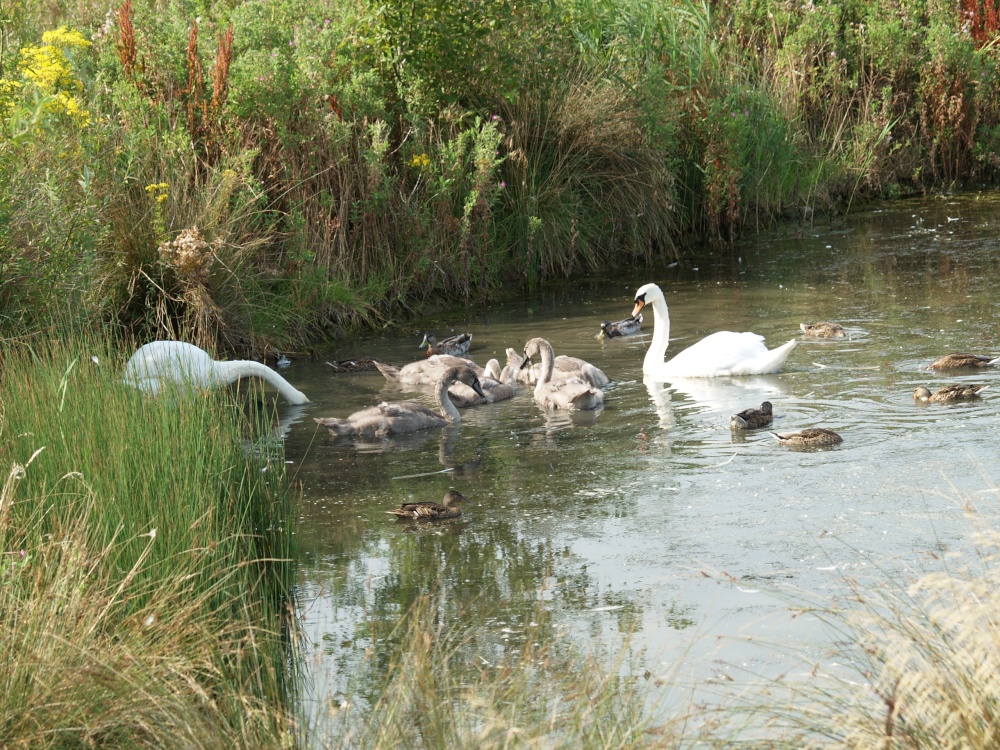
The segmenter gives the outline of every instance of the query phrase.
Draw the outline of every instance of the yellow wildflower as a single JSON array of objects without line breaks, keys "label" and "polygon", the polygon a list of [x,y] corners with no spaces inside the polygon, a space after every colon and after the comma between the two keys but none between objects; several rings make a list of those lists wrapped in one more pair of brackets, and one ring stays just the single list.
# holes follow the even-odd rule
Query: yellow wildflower
[{"label": "yellow wildflower", "polygon": [[67,114],[84,127],[90,122],[90,113],[81,106],[73,94],[84,91],[83,83],[73,70],[69,55],[76,51],[86,50],[92,43],[83,37],[80,32],[61,27],[56,30],[43,33],[42,46],[30,46],[22,48],[20,55],[19,70],[24,80],[45,94],[55,96],[48,106],[51,111]]},{"label": "yellow wildflower", "polygon": [[24,85],[18,81],[8,79],[0,78],[0,116],[5,116],[9,114],[13,108],[15,101]]},{"label": "yellow wildflower", "polygon": [[59,46],[59,47],[82,50],[86,49],[92,46],[92,42],[86,39],[81,32],[63,27],[52,31],[44,32],[42,38],[43,44]]},{"label": "yellow wildflower", "polygon": [[409,167],[420,169],[426,168],[430,163],[430,159],[426,152],[418,155],[414,155],[409,162]]}]

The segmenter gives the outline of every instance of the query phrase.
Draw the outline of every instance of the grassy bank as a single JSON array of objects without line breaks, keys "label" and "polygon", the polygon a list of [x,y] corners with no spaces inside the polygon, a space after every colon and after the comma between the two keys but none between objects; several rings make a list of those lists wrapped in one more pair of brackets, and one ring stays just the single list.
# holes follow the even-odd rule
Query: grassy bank
[{"label": "grassy bank", "polygon": [[291,520],[288,499],[280,484],[283,461],[268,462],[246,449],[266,431],[266,417],[248,417],[219,395],[150,399],[119,383],[121,364],[104,346],[57,343],[7,348],[0,366],[0,464],[3,468],[0,514],[0,648],[9,657],[0,664],[0,745],[7,747],[275,747],[291,737],[286,617],[291,568],[286,530]]},{"label": "grassy bank", "polygon": [[779,218],[805,220],[867,198],[993,182],[996,175],[1000,106],[995,14],[975,2],[718,3],[575,0],[532,4],[437,2],[375,4],[289,0],[229,2],[124,0],[108,8],[79,0],[41,4],[12,0],[0,36],[0,272],[0,331],[35,325],[68,299],[76,316],[123,326],[139,339],[174,335],[227,350],[293,349],[345,331],[395,320],[439,301],[480,301],[581,269],[673,257],[688,239],[728,239]]}]

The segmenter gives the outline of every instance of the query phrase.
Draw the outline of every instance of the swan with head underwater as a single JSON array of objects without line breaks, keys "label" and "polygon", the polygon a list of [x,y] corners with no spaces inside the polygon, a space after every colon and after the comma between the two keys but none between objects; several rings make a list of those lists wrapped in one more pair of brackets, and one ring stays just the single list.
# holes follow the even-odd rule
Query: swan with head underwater
[{"label": "swan with head underwater", "polygon": [[192,344],[176,341],[154,341],[144,345],[135,352],[125,366],[124,381],[128,384],[155,395],[171,385],[191,386],[204,389],[221,387],[246,377],[257,377],[277,389],[288,402],[296,405],[310,403],[309,399],[275,371],[260,362],[242,360],[232,361],[215,361],[207,352]]},{"label": "swan with head underwater", "polygon": [[657,285],[650,282],[637,290],[634,302],[633,317],[637,316],[644,307],[652,305],[654,323],[653,338],[643,363],[643,373],[648,378],[666,381],[676,378],[703,378],[767,374],[780,371],[797,342],[793,340],[772,350],[766,348],[763,336],[749,332],[720,331],[709,335],[668,360],[664,360],[669,341],[670,324],[667,306],[663,293]]}]

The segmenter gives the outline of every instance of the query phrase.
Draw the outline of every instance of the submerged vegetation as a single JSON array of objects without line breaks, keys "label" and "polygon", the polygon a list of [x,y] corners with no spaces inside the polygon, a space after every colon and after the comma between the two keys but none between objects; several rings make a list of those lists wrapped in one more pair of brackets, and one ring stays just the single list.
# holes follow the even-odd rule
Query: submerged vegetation
[{"label": "submerged vegetation", "polygon": [[384,322],[435,300],[484,300],[506,289],[613,264],[671,258],[687,238],[729,238],[780,217],[810,221],[817,212],[843,209],[854,200],[991,181],[996,174],[1000,117],[996,14],[979,2],[714,3],[613,0],[470,4],[460,0],[379,4],[286,0],[230,2],[121,0],[109,8],[79,1],[38,4],[10,0],[0,35],[0,273],[0,331],[39,324],[64,305],[88,320],[125,326],[135,338],[178,336],[215,348],[253,351],[300,346],[361,326]]}]

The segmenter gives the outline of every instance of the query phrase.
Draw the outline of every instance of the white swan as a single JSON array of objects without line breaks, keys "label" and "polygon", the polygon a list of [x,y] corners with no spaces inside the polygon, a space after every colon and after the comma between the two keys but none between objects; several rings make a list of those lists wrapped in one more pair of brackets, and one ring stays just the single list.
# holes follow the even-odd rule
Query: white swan
[{"label": "white swan", "polygon": [[762,336],[749,332],[740,333],[725,331],[716,332],[685,349],[668,361],[664,361],[669,339],[669,315],[663,292],[656,284],[646,284],[636,291],[633,318],[647,305],[652,305],[654,313],[654,328],[652,341],[643,362],[643,372],[645,376],[668,381],[677,377],[696,377],[701,378],[774,373],[780,371],[797,342],[793,340],[773,350],[767,350]]},{"label": "white swan", "polygon": [[278,390],[284,398],[292,404],[309,404],[309,399],[272,369],[256,361],[214,361],[207,352],[192,344],[175,341],[156,341],[145,344],[134,353],[125,366],[124,381],[128,384],[155,395],[171,384],[186,385],[204,389],[221,387],[245,377],[258,377]]}]

